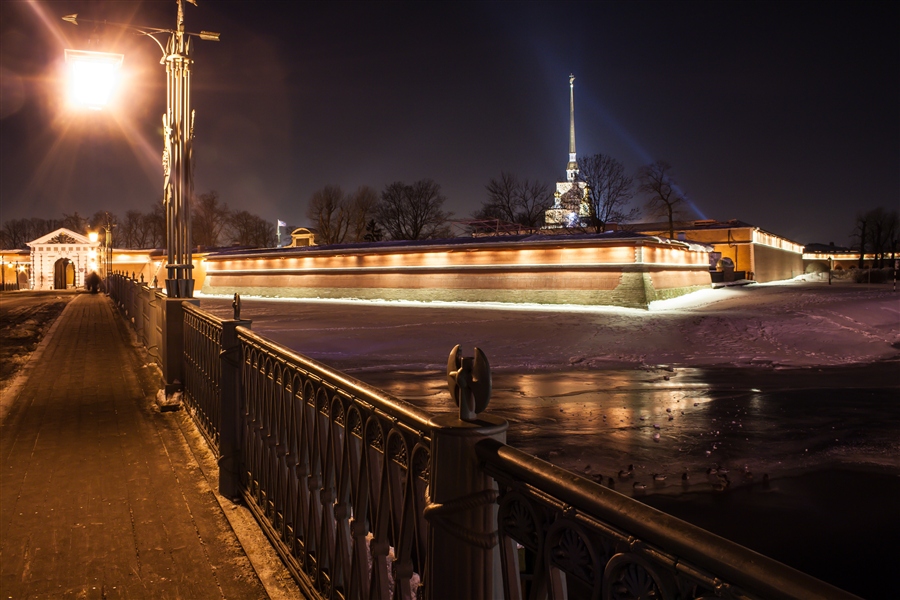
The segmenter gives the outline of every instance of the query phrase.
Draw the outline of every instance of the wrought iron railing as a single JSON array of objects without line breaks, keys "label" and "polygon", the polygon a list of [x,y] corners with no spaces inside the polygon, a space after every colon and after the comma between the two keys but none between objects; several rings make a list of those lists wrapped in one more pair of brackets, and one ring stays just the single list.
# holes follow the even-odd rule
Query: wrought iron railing
[{"label": "wrought iron railing", "polygon": [[429,415],[400,400],[261,337],[244,328],[238,328],[242,364],[243,470],[244,497],[272,538],[281,557],[308,592],[327,598],[405,598],[418,596],[425,569],[426,527],[424,515],[431,449]]},{"label": "wrought iron railing", "polygon": [[156,361],[160,362],[160,351],[162,340],[162,318],[161,301],[164,295],[160,290],[123,274],[111,273],[107,278],[105,283],[107,292],[114,302],[123,316],[132,326],[137,337]]},{"label": "wrought iron railing", "polygon": [[850,598],[854,596],[750,550],[507,445],[490,440],[479,442],[477,450],[486,470],[499,484],[498,533],[506,598],[601,598],[605,600],[631,598],[767,598]]},{"label": "wrought iron railing", "polygon": [[223,328],[221,319],[188,303],[184,303],[184,382],[183,399],[193,419],[214,453],[219,454],[220,385],[221,373],[222,336]]}]

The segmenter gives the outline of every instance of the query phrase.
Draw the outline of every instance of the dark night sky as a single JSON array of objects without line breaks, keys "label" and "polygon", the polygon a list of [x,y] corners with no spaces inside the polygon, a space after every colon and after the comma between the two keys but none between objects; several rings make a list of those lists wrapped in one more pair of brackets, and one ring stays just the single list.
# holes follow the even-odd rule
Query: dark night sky
[{"label": "dark night sky", "polygon": [[[484,185],[503,170],[552,183],[564,176],[568,147],[568,74],[575,73],[577,154],[607,153],[622,161],[629,172],[658,158],[668,161],[697,211],[695,218],[740,219],[798,241],[846,244],[857,210],[900,206],[900,3],[710,2],[456,2],[452,3],[242,2],[199,0],[200,7],[186,5],[186,29],[222,31],[222,42],[196,44],[193,104],[197,111],[196,193],[215,189],[229,206],[301,226],[311,192],[331,183],[350,191],[365,183],[381,190],[387,182],[432,178],[440,184],[456,217],[466,218],[484,199]],[[59,83],[64,47],[85,48],[92,27],[63,23],[63,14],[173,28],[176,2],[1,1],[2,131],[0,218],[56,217],[73,212],[148,210],[161,196],[161,116],[164,110],[165,73],[153,42],[106,27],[99,44],[126,54],[123,74],[127,89],[116,111],[75,116],[61,109]]]}]

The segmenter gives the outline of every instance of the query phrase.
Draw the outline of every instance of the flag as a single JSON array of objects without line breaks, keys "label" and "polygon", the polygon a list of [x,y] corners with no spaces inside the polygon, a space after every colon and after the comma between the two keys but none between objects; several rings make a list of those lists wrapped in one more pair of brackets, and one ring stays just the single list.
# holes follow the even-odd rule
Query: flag
[{"label": "flag", "polygon": [[280,227],[286,227],[287,225],[284,221],[278,220],[277,222],[277,226]]}]

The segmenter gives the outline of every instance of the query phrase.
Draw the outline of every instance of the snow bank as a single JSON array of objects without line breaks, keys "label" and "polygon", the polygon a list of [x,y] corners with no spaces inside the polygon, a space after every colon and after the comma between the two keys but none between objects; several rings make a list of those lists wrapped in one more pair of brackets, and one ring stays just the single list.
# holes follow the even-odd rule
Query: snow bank
[{"label": "snow bank", "polygon": [[[342,369],[441,369],[451,348],[459,342],[468,353],[474,345],[485,350],[495,370],[601,369],[659,365],[684,366],[835,366],[897,358],[900,341],[900,295],[886,285],[834,284],[792,281],[699,291],[679,298],[652,303],[649,310],[614,307],[346,300],[258,299],[244,297],[244,317],[254,320],[252,329],[302,353]],[[230,298],[203,296],[202,307],[230,318]]]}]

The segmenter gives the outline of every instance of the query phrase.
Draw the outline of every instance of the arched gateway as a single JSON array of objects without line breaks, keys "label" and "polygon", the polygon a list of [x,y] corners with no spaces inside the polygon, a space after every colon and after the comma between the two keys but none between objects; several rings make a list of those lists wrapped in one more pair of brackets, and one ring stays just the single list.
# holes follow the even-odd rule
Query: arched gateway
[{"label": "arched gateway", "polygon": [[62,289],[84,286],[85,278],[89,273],[98,269],[98,253],[99,241],[93,242],[84,236],[65,228],[60,228],[27,244],[31,250],[31,275],[30,288],[35,289]]},{"label": "arched gateway", "polygon": [[53,289],[66,289],[74,286],[75,278],[75,269],[74,264],[69,258],[59,258],[54,265],[54,270]]}]

